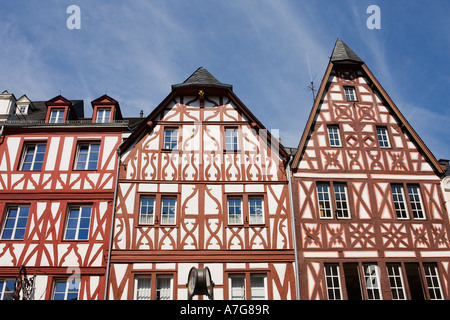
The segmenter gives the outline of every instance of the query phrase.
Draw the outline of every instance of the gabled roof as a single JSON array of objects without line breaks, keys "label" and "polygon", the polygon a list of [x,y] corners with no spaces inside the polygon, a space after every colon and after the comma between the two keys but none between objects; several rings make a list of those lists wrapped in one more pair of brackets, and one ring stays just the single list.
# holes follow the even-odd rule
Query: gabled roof
[{"label": "gabled roof", "polygon": [[442,168],[437,160],[397,107],[390,97],[366,65],[342,40],[338,39],[336,42],[334,49],[320,86],[310,114],[294,158],[291,164],[293,168],[297,168],[305,148],[307,139],[310,132],[315,121],[315,117],[328,81],[328,79],[334,66],[343,63],[347,63],[351,61],[359,63],[362,70],[369,79],[374,84],[374,90],[378,90],[386,103],[391,109],[409,134],[416,143],[419,148],[427,158],[439,174],[443,174],[445,170]]},{"label": "gabled roof", "polygon": [[199,67],[195,72],[186,79],[183,83],[172,85],[172,88],[176,88],[195,85],[211,86],[220,87],[232,88],[232,86],[228,84],[224,84],[221,82],[211,74],[208,70],[203,67]]},{"label": "gabled roof", "polygon": [[[120,148],[121,152],[125,151],[131,145],[144,134],[152,129],[156,124],[155,119],[174,98],[178,94],[182,94],[186,92],[197,94],[199,89],[204,87],[209,88],[214,87],[212,91],[216,94],[221,93],[219,94],[227,95],[236,106],[247,118],[252,128],[264,130],[266,128],[262,124],[232,91],[232,86],[220,82],[204,68],[200,67],[189,77],[181,84],[176,85],[172,85],[172,91],[150,114],[130,136],[130,137],[121,144]],[[277,141],[279,144],[280,155],[287,161],[289,156],[284,147]],[[272,143],[272,134],[267,129],[267,138],[269,143]]]}]

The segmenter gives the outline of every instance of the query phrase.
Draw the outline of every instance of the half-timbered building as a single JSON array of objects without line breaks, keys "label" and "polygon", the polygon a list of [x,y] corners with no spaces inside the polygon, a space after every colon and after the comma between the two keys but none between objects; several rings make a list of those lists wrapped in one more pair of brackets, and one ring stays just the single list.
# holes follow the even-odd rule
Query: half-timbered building
[{"label": "half-timbered building", "polygon": [[[48,101],[31,101],[25,95],[13,102],[16,108],[2,125],[0,140],[0,299],[8,299],[12,297],[41,300],[60,299],[76,299],[89,300],[104,299],[107,255],[109,245],[117,167],[117,149],[130,122],[123,119],[118,102],[106,95],[92,102],[93,114],[92,118],[85,118],[82,100],[70,101],[62,96],[58,96]],[[25,293],[15,281],[20,272],[23,286],[27,277],[32,280],[30,290]]]},{"label": "half-timbered building", "polygon": [[443,169],[363,61],[339,38],[336,43],[292,164],[293,170],[293,184],[300,280],[300,299],[384,299],[388,300],[417,299],[449,299],[450,242],[449,237],[450,225],[440,185],[440,179]]},{"label": "half-timbered building", "polygon": [[173,85],[171,92],[120,148],[120,164],[108,291],[108,299],[188,299],[187,284],[189,271],[192,267],[209,269],[214,283],[214,299],[295,299],[294,253],[291,226],[288,184],[286,168],[288,154],[233,92],[231,85],[221,83],[204,68],[199,68],[183,83]]}]

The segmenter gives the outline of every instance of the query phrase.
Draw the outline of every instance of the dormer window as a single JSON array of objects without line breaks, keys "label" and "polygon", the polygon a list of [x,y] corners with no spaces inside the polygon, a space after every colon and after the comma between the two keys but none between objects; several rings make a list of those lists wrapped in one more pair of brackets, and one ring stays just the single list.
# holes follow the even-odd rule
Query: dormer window
[{"label": "dormer window", "polygon": [[97,110],[96,119],[96,123],[110,123],[111,121],[111,108],[98,108]]},{"label": "dormer window", "polygon": [[52,108],[50,112],[49,124],[50,123],[62,123],[64,122],[64,118],[65,110],[64,108]]},{"label": "dormer window", "polygon": [[28,113],[28,105],[23,105],[19,106],[19,104],[16,109],[16,114],[23,115],[27,115]]}]

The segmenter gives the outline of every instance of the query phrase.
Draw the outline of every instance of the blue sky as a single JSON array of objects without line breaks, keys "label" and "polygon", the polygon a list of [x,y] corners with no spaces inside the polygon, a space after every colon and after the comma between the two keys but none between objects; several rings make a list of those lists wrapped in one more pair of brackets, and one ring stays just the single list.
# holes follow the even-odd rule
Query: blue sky
[{"label": "blue sky", "polygon": [[[146,116],[170,93],[171,85],[182,82],[200,66],[204,67],[223,83],[232,84],[235,93],[269,130],[279,130],[283,145],[297,147],[313,102],[308,88],[310,80],[306,57],[308,53],[313,81],[318,88],[337,37],[348,44],[365,62],[405,116],[437,158],[450,158],[447,127],[450,122],[449,93],[450,81],[449,63],[450,49],[450,2],[446,0],[418,1],[399,0],[395,1],[357,0],[336,1],[264,0],[131,0],[127,1],[111,0],[45,0],[39,1],[3,0],[0,10],[0,89],[14,93],[17,98],[25,94],[32,100],[48,100],[60,94],[69,99],[84,99],[86,116],[91,116],[90,102],[106,93],[120,102],[124,116],[138,116],[142,108]],[[368,30],[366,22],[370,15],[365,12],[369,5],[378,5],[381,12],[381,29]],[[79,6],[81,13],[81,29],[67,29],[66,22],[70,15],[65,11],[72,4]]]}]

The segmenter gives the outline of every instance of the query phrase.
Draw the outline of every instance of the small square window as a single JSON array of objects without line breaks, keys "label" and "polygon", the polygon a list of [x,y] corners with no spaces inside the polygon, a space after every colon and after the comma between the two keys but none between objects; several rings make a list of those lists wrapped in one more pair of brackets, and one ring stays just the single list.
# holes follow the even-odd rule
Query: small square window
[{"label": "small square window", "polygon": [[100,143],[80,143],[78,146],[78,151],[75,169],[78,170],[96,170],[99,157],[100,147]]},{"label": "small square window", "polygon": [[164,149],[177,149],[178,139],[178,129],[176,128],[167,128],[165,129],[164,130]]},{"label": "small square window", "polygon": [[64,121],[64,117],[65,109],[59,108],[52,108],[50,112],[50,116],[49,123],[63,123]]},{"label": "small square window", "polygon": [[98,108],[97,111],[96,122],[99,123],[107,123],[111,122],[111,108]]},{"label": "small square window", "polygon": [[40,144],[29,144],[25,145],[22,162],[21,166],[21,170],[26,171],[40,171],[43,165],[46,147],[45,143]]},{"label": "small square window", "polygon": [[344,87],[344,90],[347,102],[348,101],[357,101],[355,91],[356,90],[352,87]]},{"label": "small square window", "polygon": [[77,300],[78,298],[79,289],[80,285],[80,280],[77,278],[73,279],[71,279],[59,280],[55,281],[54,286],[53,296],[53,300]]},{"label": "small square window", "polygon": [[331,147],[340,147],[342,146],[341,143],[339,131],[339,126],[335,125],[329,125],[331,126],[327,126],[328,135],[329,143]]}]

